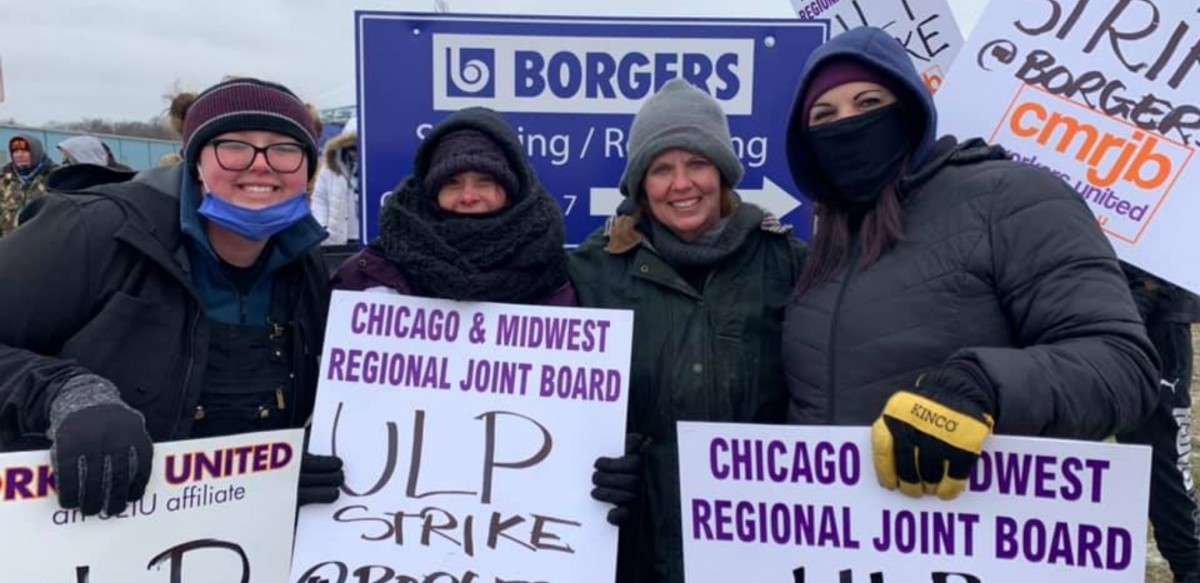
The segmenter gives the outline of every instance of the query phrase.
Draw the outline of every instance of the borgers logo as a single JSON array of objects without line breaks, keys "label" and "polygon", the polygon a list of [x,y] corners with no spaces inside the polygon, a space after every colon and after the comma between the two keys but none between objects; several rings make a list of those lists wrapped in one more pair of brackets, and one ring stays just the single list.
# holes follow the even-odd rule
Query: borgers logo
[{"label": "borgers logo", "polygon": [[445,47],[445,58],[446,94],[450,97],[470,97],[491,98],[495,97],[495,80],[493,74],[495,66],[495,55],[493,49],[459,48]]},{"label": "borgers logo", "polygon": [[753,103],[754,39],[706,38],[575,37],[434,34],[433,39],[433,103],[436,110],[450,111],[470,106],[484,106],[504,112],[636,114],[643,101],[672,79],[682,78],[714,96],[729,115],[750,115]]}]

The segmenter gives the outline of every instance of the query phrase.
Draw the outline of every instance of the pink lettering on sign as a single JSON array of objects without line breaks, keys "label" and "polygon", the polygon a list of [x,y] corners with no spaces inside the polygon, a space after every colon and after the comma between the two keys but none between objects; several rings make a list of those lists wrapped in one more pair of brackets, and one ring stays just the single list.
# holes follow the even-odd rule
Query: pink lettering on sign
[{"label": "pink lettering on sign", "polygon": [[166,478],[169,484],[175,485],[277,470],[285,467],[294,459],[294,452],[291,445],[285,442],[251,445],[207,451],[200,451],[169,455],[166,459]]},{"label": "pink lettering on sign", "polygon": [[32,467],[15,466],[0,469],[0,502],[32,500],[46,498],[51,492],[56,490],[55,479],[49,464]]}]

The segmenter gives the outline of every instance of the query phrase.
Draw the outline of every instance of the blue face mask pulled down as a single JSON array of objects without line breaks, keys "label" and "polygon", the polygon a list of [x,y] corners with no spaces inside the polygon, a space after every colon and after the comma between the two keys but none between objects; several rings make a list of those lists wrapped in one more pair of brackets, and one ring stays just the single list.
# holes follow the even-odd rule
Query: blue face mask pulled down
[{"label": "blue face mask pulled down", "polygon": [[306,192],[289,199],[261,209],[248,209],[237,206],[220,198],[208,191],[197,212],[211,221],[236,234],[252,241],[263,241],[295,224],[310,214],[308,196]]}]

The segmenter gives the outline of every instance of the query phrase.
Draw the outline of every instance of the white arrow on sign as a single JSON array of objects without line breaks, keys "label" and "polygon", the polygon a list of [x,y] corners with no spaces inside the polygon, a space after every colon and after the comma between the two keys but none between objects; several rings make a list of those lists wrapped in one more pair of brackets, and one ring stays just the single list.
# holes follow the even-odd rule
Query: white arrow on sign
[{"label": "white arrow on sign", "polygon": [[591,188],[590,191],[589,209],[592,216],[611,216],[615,214],[624,197],[618,188]]},{"label": "white arrow on sign", "polygon": [[[742,198],[748,202],[754,203],[777,217],[781,218],[792,212],[801,205],[801,201],[765,176],[762,190],[737,190]],[[609,188],[591,188],[590,193],[590,214],[594,216],[610,216],[616,213],[618,207],[624,198],[619,189]]]},{"label": "white arrow on sign", "polygon": [[762,190],[738,190],[744,200],[755,204],[777,217],[781,219],[801,206],[801,201],[793,196],[783,188],[764,176]]}]

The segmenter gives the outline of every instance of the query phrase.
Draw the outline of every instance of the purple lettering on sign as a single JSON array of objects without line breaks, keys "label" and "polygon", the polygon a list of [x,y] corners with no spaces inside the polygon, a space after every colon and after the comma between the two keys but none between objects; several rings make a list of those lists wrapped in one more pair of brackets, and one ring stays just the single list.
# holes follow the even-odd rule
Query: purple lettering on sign
[{"label": "purple lettering on sign", "polygon": [[540,348],[576,352],[605,352],[607,348],[607,334],[612,322],[600,320],[543,316],[528,316],[501,314],[498,319],[495,340],[497,346],[508,346],[526,348]]},{"label": "purple lettering on sign", "polygon": [[693,499],[691,503],[693,523],[691,537],[696,540],[738,541],[748,543],[855,549],[862,545],[852,534],[851,508],[844,506],[821,506],[796,504],[719,500],[712,501]]},{"label": "purple lettering on sign", "polygon": [[381,304],[358,302],[351,308],[350,329],[353,334],[358,335],[432,341],[454,343],[457,339],[461,323],[461,316],[457,311],[449,310],[417,308],[401,305]]},{"label": "purple lettering on sign", "polygon": [[[939,555],[958,555],[971,556],[973,552],[973,531],[979,520],[979,515],[968,513],[917,511],[884,509],[881,514],[881,523],[879,534],[872,541],[873,549],[881,552],[894,550],[904,554]],[[956,546],[961,534],[964,544],[961,550]]]},{"label": "purple lettering on sign", "polygon": [[837,477],[837,462],[834,456],[834,449],[831,443],[825,442],[820,442],[816,445],[815,454],[819,460],[817,468],[817,479],[821,484],[828,485],[834,483]]},{"label": "purple lettering on sign", "polygon": [[557,398],[567,400],[581,400],[601,402],[614,402],[619,398],[621,391],[622,377],[619,371],[611,369],[596,369],[581,367],[541,365],[539,396],[549,398]]},{"label": "purple lettering on sign", "polygon": [[1110,467],[1110,462],[1105,460],[1085,459],[1069,456],[1061,458],[1051,455],[1018,454],[998,451],[988,451],[981,455],[970,476],[968,487],[972,492],[994,491],[998,494],[1021,497],[1030,496],[1046,499],[1081,500],[1086,489],[1090,494],[1089,498],[1092,503],[1100,503],[1103,490],[1103,475]]},{"label": "purple lettering on sign", "polygon": [[344,380],[351,382],[360,382],[360,371],[362,364],[362,351],[358,349],[352,349],[348,351],[347,358],[346,371]]},{"label": "purple lettering on sign", "polygon": [[861,477],[861,458],[857,445],[852,442],[836,444],[828,442],[816,442],[811,451],[807,442],[798,441],[791,444],[776,440],[767,441],[751,439],[719,438],[710,443],[709,452],[710,472],[719,480],[788,482],[814,484],[835,484],[856,485]]},{"label": "purple lettering on sign", "polygon": [[1102,485],[1102,473],[1110,468],[1110,463],[1105,460],[1087,460],[1086,465],[1092,472],[1092,488],[1091,501],[1094,503],[1100,503],[1101,499]]},{"label": "purple lettering on sign", "polygon": [[733,442],[732,464],[734,480],[750,480],[751,470],[752,465],[751,452],[752,441],[738,439]]},{"label": "purple lettering on sign", "polygon": [[768,469],[767,474],[773,482],[781,483],[787,480],[787,471],[779,465],[778,460],[786,455],[787,449],[784,443],[773,439],[768,445]]},{"label": "purple lettering on sign", "polygon": [[754,505],[749,502],[741,501],[736,504],[735,515],[735,521],[738,539],[746,543],[754,542],[759,538],[755,531],[754,510]]},{"label": "purple lettering on sign", "polygon": [[367,309],[366,303],[361,302],[357,302],[352,309],[351,330],[353,334],[360,335],[364,333],[366,329],[366,324],[362,320],[363,314]]},{"label": "purple lettering on sign", "polygon": [[331,349],[326,379],[343,381],[373,385],[385,385],[408,388],[425,388],[448,390],[451,386],[447,378],[449,365],[447,357],[442,357],[383,352],[355,349],[345,350],[337,347]]},{"label": "purple lettering on sign", "polygon": [[733,536],[728,529],[732,521],[732,518],[729,513],[732,506],[732,502],[725,500],[717,500],[714,502],[716,521],[716,540],[729,541],[733,540]]},{"label": "purple lettering on sign", "polygon": [[1020,519],[999,515],[995,520],[996,558],[1006,560],[1021,560],[1026,562],[1116,571],[1126,570],[1132,562],[1132,537],[1128,530],[1118,527],[1103,527],[1087,524],[1076,524],[1055,521],[1045,522],[1036,518]]},{"label": "purple lettering on sign", "polygon": [[345,350],[335,347],[331,349],[329,363],[327,370],[327,380],[343,380],[345,375],[343,368],[346,358]]},{"label": "purple lettering on sign", "polygon": [[1037,455],[1035,458],[1035,468],[1036,478],[1034,482],[1035,488],[1034,496],[1040,498],[1055,498],[1055,492],[1046,487],[1047,482],[1052,482],[1056,479],[1056,475],[1052,469],[1053,465],[1057,463],[1057,459],[1053,456],[1045,455]]},{"label": "purple lettering on sign", "polygon": [[1060,489],[1060,495],[1065,500],[1072,501],[1076,501],[1081,498],[1083,490],[1082,484],[1077,473],[1083,468],[1083,462],[1079,458],[1069,457],[1064,460],[1062,467],[1063,478],[1067,483],[1064,487]]},{"label": "purple lettering on sign", "polygon": [[695,499],[692,501],[693,515],[693,530],[692,537],[696,540],[713,540],[714,537],[712,527],[709,522],[712,518],[712,508],[708,501],[700,499]]},{"label": "purple lettering on sign", "polygon": [[771,538],[777,544],[787,544],[791,537],[790,509],[785,504],[773,504],[770,511],[771,533]]},{"label": "purple lettering on sign", "polygon": [[726,480],[731,472],[728,464],[723,464],[718,460],[721,452],[727,453],[729,450],[729,443],[723,438],[718,437],[713,439],[710,445],[710,469],[712,476],[718,480]]}]

